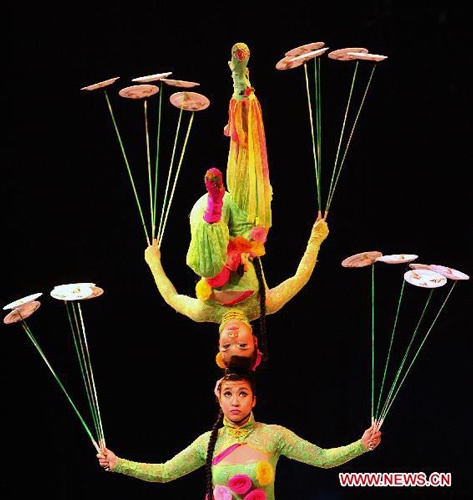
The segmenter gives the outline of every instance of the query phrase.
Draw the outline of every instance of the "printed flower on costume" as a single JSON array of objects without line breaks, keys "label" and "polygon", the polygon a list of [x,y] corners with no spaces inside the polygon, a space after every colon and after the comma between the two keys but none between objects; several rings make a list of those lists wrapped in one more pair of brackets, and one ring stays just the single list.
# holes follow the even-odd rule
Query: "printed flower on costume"
[{"label": "printed flower on costume", "polygon": [[245,496],[243,500],[266,500],[267,497],[266,494],[263,490],[259,489],[253,489],[249,494]]},{"label": "printed flower on costume", "polygon": [[258,481],[261,486],[265,486],[273,482],[274,478],[274,471],[272,466],[269,462],[265,461],[260,461],[262,462],[258,462],[256,470],[256,476]]},{"label": "printed flower on costume", "polygon": [[228,484],[229,488],[238,495],[242,495],[246,493],[250,490],[252,486],[252,482],[249,476],[245,474],[237,474],[229,479]]},{"label": "printed flower on costume", "polygon": [[251,239],[262,243],[262,244],[266,243],[268,230],[265,227],[261,226],[255,226],[250,232],[250,237]]},{"label": "printed flower on costume", "polygon": [[214,499],[217,500],[232,500],[232,494],[230,490],[225,486],[221,485],[217,485],[214,489]]}]

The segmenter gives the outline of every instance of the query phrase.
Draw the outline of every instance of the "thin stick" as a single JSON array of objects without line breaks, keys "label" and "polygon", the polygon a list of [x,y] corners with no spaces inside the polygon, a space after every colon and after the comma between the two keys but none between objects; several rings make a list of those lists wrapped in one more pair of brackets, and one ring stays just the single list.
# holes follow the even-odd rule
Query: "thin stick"
[{"label": "thin stick", "polygon": [[433,290],[431,290],[428,298],[424,307],[421,315],[418,321],[415,329],[401,361],[400,365],[395,375],[392,385],[382,409],[381,412],[382,414],[388,406],[397,383],[411,348],[411,347],[418,332],[422,321],[425,315],[428,306],[431,300]]},{"label": "thin stick", "polygon": [[153,181],[151,169],[150,146],[149,137],[148,114],[148,110],[147,99],[144,99],[143,103],[145,135],[146,139],[147,168],[148,176],[149,197],[150,209],[150,219],[151,217],[150,226],[150,234],[152,235],[154,231],[154,225],[153,208],[154,210],[153,201]]},{"label": "thin stick", "polygon": [[157,237],[158,243],[162,237],[164,217],[165,213],[165,208],[167,204],[167,200],[171,177],[177,145],[179,134],[183,113],[183,109],[181,106],[180,110],[179,117],[176,129],[173,148],[172,153],[165,190],[161,210],[161,214],[160,221],[158,229]]},{"label": "thin stick", "polygon": [[104,95],[106,99],[108,107],[112,120],[114,127],[119,143],[125,163],[137,206],[141,220],[147,242],[150,244],[150,240],[147,231],[142,209],[141,206],[136,188],[133,177],[128,160],[118,128],[113,112],[111,104],[106,90],[104,90]]},{"label": "thin stick", "polygon": [[379,410],[381,402],[382,395],[384,390],[384,385],[389,364],[391,355],[392,347],[394,342],[394,338],[397,326],[398,319],[400,314],[400,309],[403,295],[405,286],[405,281],[403,278],[399,297],[397,309],[394,322],[393,327],[391,334],[390,342],[386,359],[385,366],[383,374],[381,386],[379,394],[377,407],[376,412],[376,418],[380,417],[379,416]]},{"label": "thin stick", "polygon": [[192,112],[188,126],[188,128],[184,143],[182,150],[180,159],[174,180],[173,186],[170,199],[167,208],[166,214],[158,244],[160,248],[161,247],[163,235],[164,235],[164,231],[169,213],[170,208],[171,204],[174,194],[176,186],[179,173],[181,168],[184,155],[187,145],[187,143],[194,118],[195,112]]},{"label": "thin stick", "polygon": [[[304,63],[304,68],[306,88],[306,93],[308,102],[308,106],[310,127],[312,142],[312,148],[316,181],[317,202],[319,215],[321,214],[321,185],[319,173],[318,154],[317,156],[314,125],[312,113],[312,108],[311,97],[309,87],[309,80],[307,72],[307,63]],[[317,98],[317,92],[316,95]]]},{"label": "thin stick", "polygon": [[409,372],[418,356],[420,351],[424,345],[438,319],[450,296],[456,284],[456,281],[454,281],[447,295],[438,311],[427,332],[425,336],[417,350],[402,379],[395,393],[386,409],[382,415],[382,421],[384,422],[388,413],[404,382]]},{"label": "thin stick", "polygon": [[43,359],[56,381],[68,400],[81,423],[88,435],[97,452],[100,452],[100,448],[93,436],[90,430],[82,417],[76,406],[69,395],[67,391],[44,354],[37,341],[28,326],[25,320],[21,320],[21,325],[23,329],[28,336],[39,353]]},{"label": "thin stick", "polygon": [[157,133],[156,140],[156,154],[155,163],[154,186],[153,204],[152,217],[152,221],[153,229],[151,235],[153,239],[156,237],[156,221],[157,199],[158,177],[158,171],[160,151],[160,137],[161,125],[162,107],[163,85],[161,81],[160,84],[159,100],[158,113]]},{"label": "thin stick", "polygon": [[[332,202],[334,193],[339,180],[342,168],[345,162],[346,157],[354,132],[357,123],[362,109],[364,105],[369,87],[370,87],[376,65],[373,66],[371,74],[365,89],[364,94],[357,113],[347,141],[342,159],[339,165],[334,184],[331,187],[329,191],[330,193],[325,211],[327,213]],[[337,168],[338,154],[337,150],[337,158],[335,162],[334,169],[334,173]]]},{"label": "thin stick", "polygon": [[371,268],[371,324],[372,322],[371,329],[371,416],[373,422],[374,420],[374,410],[375,388],[374,382],[375,378],[375,291],[374,266],[372,263]]}]

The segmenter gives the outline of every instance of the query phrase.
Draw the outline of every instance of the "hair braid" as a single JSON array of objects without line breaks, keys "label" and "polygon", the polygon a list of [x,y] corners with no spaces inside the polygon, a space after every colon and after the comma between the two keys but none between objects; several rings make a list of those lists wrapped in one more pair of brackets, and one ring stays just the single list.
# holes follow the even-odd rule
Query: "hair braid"
[{"label": "hair braid", "polygon": [[260,303],[260,312],[259,321],[260,329],[261,349],[264,361],[267,361],[269,357],[266,329],[266,286],[263,274],[263,270],[261,261],[259,257],[254,260],[254,265],[259,285]]},{"label": "hair braid", "polygon": [[207,450],[206,463],[205,467],[206,473],[206,491],[207,493],[206,500],[212,500],[213,498],[212,466],[213,453],[214,451],[218,435],[218,431],[219,427],[223,414],[223,413],[220,407],[217,418],[212,427],[211,433],[209,439]]}]

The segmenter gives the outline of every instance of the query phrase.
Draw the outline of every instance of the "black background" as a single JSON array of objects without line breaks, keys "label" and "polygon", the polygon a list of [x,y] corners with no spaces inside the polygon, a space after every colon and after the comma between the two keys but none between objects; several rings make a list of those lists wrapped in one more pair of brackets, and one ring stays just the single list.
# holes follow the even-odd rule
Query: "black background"
[{"label": "black background", "polygon": [[[93,281],[106,293],[82,305],[107,445],[122,456],[141,461],[164,462],[210,427],[218,411],[211,391],[219,372],[215,364],[216,326],[195,323],[171,310],[160,297],[143,257],[146,240],[122,155],[102,91],[86,92],[80,88],[113,77],[121,77],[108,91],[123,142],[146,212],[147,166],[143,104],[117,95],[137,77],[172,70],[171,77],[201,83],[195,90],[211,99],[209,109],[195,113],[162,245],[164,267],[180,292],[193,295],[195,276],[184,263],[189,238],[188,213],[194,200],[203,193],[203,173],[213,165],[225,170],[228,141],[222,134],[232,89],[227,63],[233,42],[245,41],[251,49],[250,76],[263,108],[271,173],[274,221],[263,262],[270,287],[293,274],[303,252],[317,209],[311,142],[303,67],[281,72],[274,67],[288,49],[322,40],[328,48],[363,47],[389,57],[377,66],[350,145],[328,218],[330,235],[322,247],[315,272],[300,294],[267,322],[271,359],[261,377],[256,419],[281,424],[325,448],[357,440],[370,420],[371,268],[348,269],[341,266],[342,259],[363,251],[417,254],[419,263],[446,265],[470,275],[472,271],[471,192],[471,97],[468,64],[471,59],[470,23],[456,2],[400,2],[374,1],[357,3],[242,4],[216,3],[112,2],[17,5],[3,18],[9,35],[5,48],[6,151],[2,169],[3,269],[0,296],[2,304],[42,291],[41,308],[27,321],[48,360],[87,420],[88,414],[63,304],[48,294],[56,284]],[[441,312],[388,415],[380,448],[335,470],[321,470],[280,459],[276,492],[278,499],[405,498],[467,498],[471,479],[471,319],[471,281],[459,281],[442,310],[442,303],[451,282],[434,292],[430,310]],[[14,499],[39,494],[50,499],[204,498],[203,469],[169,484],[157,485],[103,472],[98,466],[93,445],[52,375],[19,324],[1,325],[3,498]],[[334,61],[323,55],[322,62],[323,172],[331,172],[355,64]],[[451,472],[452,488],[342,488],[337,481],[340,470],[358,472]],[[379,263],[376,267],[375,306],[377,345],[387,347],[405,268]],[[401,307],[398,357],[414,330],[429,291],[408,286]],[[167,98],[179,88],[164,87],[160,171],[165,180],[179,115]],[[152,152],[158,99],[156,94],[148,103]],[[371,63],[360,63],[356,83],[364,90]],[[383,355],[379,352],[376,370],[381,371]],[[184,114],[182,128],[186,130],[190,114]]]}]

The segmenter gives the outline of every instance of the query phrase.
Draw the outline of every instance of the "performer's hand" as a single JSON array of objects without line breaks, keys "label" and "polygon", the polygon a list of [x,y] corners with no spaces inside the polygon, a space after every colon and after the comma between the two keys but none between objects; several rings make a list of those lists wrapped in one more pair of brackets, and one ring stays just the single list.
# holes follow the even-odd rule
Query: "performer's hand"
[{"label": "performer's hand", "polygon": [[323,218],[318,218],[312,227],[311,238],[313,237],[320,243],[324,241],[327,237],[329,233],[329,231],[327,223]]},{"label": "performer's hand", "polygon": [[146,248],[145,253],[145,260],[148,265],[149,265],[153,262],[161,259],[161,252],[158,243],[157,239],[154,239],[152,243]]},{"label": "performer's hand", "polygon": [[366,429],[361,439],[364,447],[368,450],[372,451],[380,444],[381,440],[381,431],[378,430],[376,423],[373,423],[370,428]]},{"label": "performer's hand", "polygon": [[114,452],[105,447],[103,447],[97,455],[98,460],[101,467],[106,471],[112,471],[115,467],[117,458]]}]

